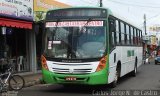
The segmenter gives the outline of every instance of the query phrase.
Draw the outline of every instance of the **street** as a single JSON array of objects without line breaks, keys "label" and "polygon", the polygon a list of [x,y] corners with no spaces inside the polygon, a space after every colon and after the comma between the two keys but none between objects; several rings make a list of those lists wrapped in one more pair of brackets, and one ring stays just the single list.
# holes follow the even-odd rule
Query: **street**
[{"label": "street", "polygon": [[[151,64],[143,64],[143,65],[139,67],[138,72],[136,77],[132,77],[129,75],[127,75],[120,79],[118,86],[116,88],[112,88],[108,85],[106,86],[75,86],[65,87],[61,85],[50,85],[42,84],[26,88],[18,92],[18,96],[83,96],[100,95],[107,95],[107,93],[103,93],[100,91],[107,92],[110,90],[119,90],[123,91],[128,90],[128,91],[133,90],[160,90],[160,74],[159,76],[160,70],[160,65],[156,65],[152,62]],[[151,96],[155,95],[153,94],[157,95],[157,93],[153,93]],[[118,95],[123,95],[119,93]],[[141,95],[143,95],[142,93]]]}]

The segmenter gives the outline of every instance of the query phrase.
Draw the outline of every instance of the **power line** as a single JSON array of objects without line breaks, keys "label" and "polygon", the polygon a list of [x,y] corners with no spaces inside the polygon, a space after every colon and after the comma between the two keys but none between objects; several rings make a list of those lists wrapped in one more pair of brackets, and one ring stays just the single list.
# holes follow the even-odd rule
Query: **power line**
[{"label": "power line", "polygon": [[[159,13],[145,20],[148,21],[149,20],[157,17],[160,16],[160,13]],[[119,1],[109,0],[117,3],[119,3],[122,4],[120,3],[127,5],[128,5],[128,3],[118,2]],[[150,7],[148,6],[141,6],[140,7],[145,7]],[[154,7],[155,8],[160,8],[160,7]],[[136,5],[132,5],[134,4],[129,4],[134,6]],[[137,5],[136,6],[138,6],[139,7],[139,6],[140,5]],[[150,6],[151,7],[152,7],[154,6]]]},{"label": "power line", "polygon": [[158,13],[158,14],[153,16],[146,20],[154,19],[153,18],[160,16],[160,13]]},{"label": "power line", "polygon": [[[156,5],[155,3],[151,3],[141,2],[133,1],[135,2],[130,2],[131,1],[129,0],[130,1],[126,0],[127,1],[131,3],[129,4],[134,3],[138,3],[139,4],[143,3],[143,4],[148,6],[149,5],[154,5],[160,6],[160,3],[156,3]],[[123,0],[123,1],[124,1],[124,0]]]},{"label": "power line", "polygon": [[109,1],[120,4],[129,6],[133,6],[136,7],[134,6],[139,7],[152,8],[160,8],[160,7],[150,6],[141,5],[133,4],[126,3],[113,0],[109,0]]},{"label": "power line", "polygon": [[95,3],[91,2],[84,0],[80,0],[88,4],[93,5]]},{"label": "power line", "polygon": [[[146,21],[148,21],[159,16],[160,16],[160,13],[159,13],[147,19],[146,17]],[[143,25],[145,23],[142,23],[138,25]]]},{"label": "power line", "polygon": [[[136,7],[134,6],[138,7],[151,8],[153,8],[160,9],[160,7],[154,6],[149,6],[136,4],[126,3],[113,0],[109,0],[112,2],[117,3],[123,5],[132,6]],[[159,13],[151,17],[146,19],[146,21],[149,21],[150,23],[150,20],[158,17],[159,15],[160,17],[160,11]],[[142,24],[144,24],[143,22]],[[140,25],[141,25],[141,24],[140,23]]]}]

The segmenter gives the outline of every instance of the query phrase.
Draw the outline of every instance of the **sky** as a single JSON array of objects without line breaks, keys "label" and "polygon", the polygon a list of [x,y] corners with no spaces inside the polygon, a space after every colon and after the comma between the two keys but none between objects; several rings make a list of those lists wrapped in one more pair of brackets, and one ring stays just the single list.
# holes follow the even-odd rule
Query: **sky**
[{"label": "sky", "polygon": [[[147,31],[149,31],[149,27],[152,26],[160,26],[160,0],[103,0],[103,7],[109,8],[114,12],[122,17],[127,18],[131,21],[138,25],[139,26],[143,29],[144,15],[145,13],[146,15]],[[99,6],[99,0],[55,0],[61,2],[74,6]],[[149,34],[152,32],[147,33]]]}]

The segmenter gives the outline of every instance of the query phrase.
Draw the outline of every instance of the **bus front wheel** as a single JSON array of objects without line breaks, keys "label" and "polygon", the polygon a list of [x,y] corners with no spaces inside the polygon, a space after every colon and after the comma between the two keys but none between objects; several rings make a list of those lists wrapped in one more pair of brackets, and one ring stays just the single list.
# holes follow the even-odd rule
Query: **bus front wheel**
[{"label": "bus front wheel", "polygon": [[117,86],[118,80],[120,76],[120,67],[117,67],[114,78],[114,80],[111,84],[111,87],[114,88]]}]

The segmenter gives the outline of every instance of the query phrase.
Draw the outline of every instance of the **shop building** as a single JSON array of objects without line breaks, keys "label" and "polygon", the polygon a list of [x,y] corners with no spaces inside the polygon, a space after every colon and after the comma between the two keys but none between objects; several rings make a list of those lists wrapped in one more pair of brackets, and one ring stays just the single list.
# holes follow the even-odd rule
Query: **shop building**
[{"label": "shop building", "polygon": [[[36,33],[32,30],[34,29],[33,24],[33,0],[17,0],[17,2],[13,2],[13,0],[1,0],[0,3],[0,59],[6,58],[10,58],[14,67],[14,71],[17,72],[36,72],[37,67],[36,64]],[[0,64],[2,65],[2,61]]]},{"label": "shop building", "polygon": [[[40,22],[44,20],[46,11],[50,9],[62,8],[66,7],[70,7],[71,6],[56,1],[54,0],[16,0],[16,2],[13,1],[15,0],[0,0],[0,60],[7,57],[11,60],[14,67],[14,71],[20,73],[26,72],[29,73],[36,73],[41,69],[40,58],[41,53],[42,45],[41,39],[43,30],[43,22]],[[0,64],[2,65],[1,61]]]}]

